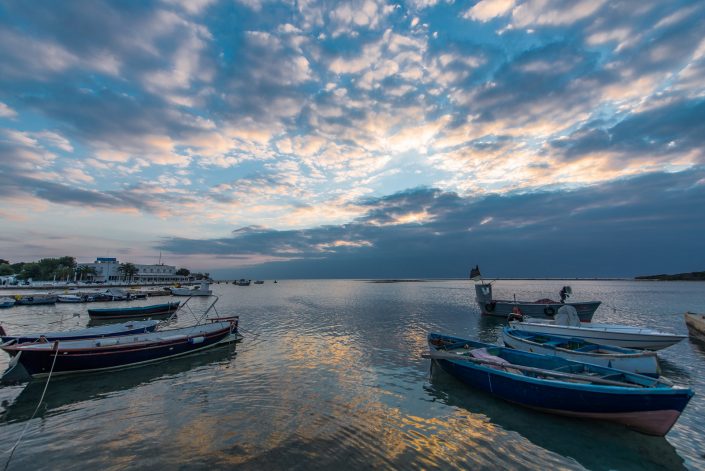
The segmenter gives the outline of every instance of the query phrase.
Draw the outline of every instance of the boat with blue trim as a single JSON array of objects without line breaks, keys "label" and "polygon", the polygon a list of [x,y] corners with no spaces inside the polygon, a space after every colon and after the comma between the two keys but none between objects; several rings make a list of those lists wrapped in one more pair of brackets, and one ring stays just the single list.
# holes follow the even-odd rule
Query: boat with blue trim
[{"label": "boat with blue trim", "polygon": [[589,342],[581,338],[571,337],[565,337],[542,333],[530,332],[504,327],[502,331],[502,340],[507,347],[523,351],[547,355],[553,355],[571,360],[612,368],[655,377],[659,376],[659,365],[656,352],[645,350],[639,350],[599,344]]},{"label": "boat with blue trim", "polygon": [[151,316],[167,316],[176,312],[180,306],[180,302],[167,303],[154,305],[120,308],[87,309],[90,319],[110,319],[133,318],[141,318]]},{"label": "boat with blue trim", "polygon": [[637,374],[568,360],[558,357],[524,352],[494,345],[431,332],[428,336],[429,356],[445,371],[470,386],[484,391],[504,400],[549,413],[582,418],[598,419],[619,423],[646,434],[664,436],[672,427],[694,394],[690,388],[674,387],[668,382]]}]

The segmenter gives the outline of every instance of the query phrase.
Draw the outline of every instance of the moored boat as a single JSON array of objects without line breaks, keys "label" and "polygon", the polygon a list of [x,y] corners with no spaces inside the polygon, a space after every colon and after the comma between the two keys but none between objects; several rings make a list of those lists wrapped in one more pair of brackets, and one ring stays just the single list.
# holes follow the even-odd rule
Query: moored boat
[{"label": "moored boat", "polygon": [[36,294],[20,295],[16,296],[16,305],[38,305],[55,304],[57,300],[57,295],[45,294]]},{"label": "moored boat", "polygon": [[7,297],[3,297],[1,298],[0,299],[0,308],[9,308],[15,305],[15,299]]},{"label": "moored boat", "polygon": [[0,334],[2,342],[0,348],[14,344],[33,342],[51,342],[57,340],[64,341],[108,337],[120,335],[127,335],[151,332],[155,330],[160,321],[154,320],[148,320],[144,321],[133,321],[121,324],[115,324],[99,327],[92,327],[81,329],[62,331],[33,333],[18,335],[8,335],[2,326],[0,326]]},{"label": "moored boat", "polygon": [[239,286],[250,286],[251,282],[251,280],[239,279],[241,280],[239,280],[233,283]]},{"label": "moored boat", "polygon": [[445,371],[467,384],[504,400],[542,411],[567,416],[604,420],[619,423],[646,434],[664,436],[675,423],[693,395],[692,389],[673,387],[668,383],[646,376],[569,360],[554,356],[534,354],[451,336],[431,333],[428,337],[431,359],[435,360]]},{"label": "moored boat", "polygon": [[62,303],[78,303],[85,302],[85,298],[81,296],[70,294],[66,294],[62,295],[58,295],[57,298],[57,302]]},{"label": "moored boat", "polygon": [[171,294],[175,296],[208,296],[212,295],[212,290],[209,289],[209,282],[201,282],[200,285],[194,286],[187,288],[183,287],[171,288]]},{"label": "moored boat", "polygon": [[690,337],[698,340],[705,341],[705,315],[688,312],[684,316],[686,325],[688,329]]},{"label": "moored boat", "polygon": [[151,316],[165,316],[170,315],[177,311],[180,305],[180,302],[169,303],[153,305],[122,308],[114,308],[88,309],[88,314],[91,319],[110,319],[133,318],[141,318]]},{"label": "moored boat", "polygon": [[570,306],[565,306],[560,309],[557,320],[517,321],[510,321],[510,328],[527,332],[541,333],[566,337],[574,337],[581,338],[589,342],[626,348],[658,350],[671,346],[685,338],[685,335],[663,332],[648,328],[630,326],[618,324],[606,324],[598,323],[582,324],[576,320],[576,315]]},{"label": "moored boat", "polygon": [[130,367],[159,361],[200,351],[225,342],[237,341],[237,317],[213,319],[211,323],[136,335],[116,336],[108,338],[16,344],[5,347],[7,351],[15,354],[2,378],[3,382],[16,382],[49,375],[60,375],[103,371]]},{"label": "moored boat", "polygon": [[570,360],[592,364],[655,377],[659,377],[659,366],[656,352],[645,350],[638,350],[592,343],[580,338],[563,337],[543,333],[527,332],[505,327],[502,332],[502,339],[505,346],[523,351],[547,355],[553,355]]}]

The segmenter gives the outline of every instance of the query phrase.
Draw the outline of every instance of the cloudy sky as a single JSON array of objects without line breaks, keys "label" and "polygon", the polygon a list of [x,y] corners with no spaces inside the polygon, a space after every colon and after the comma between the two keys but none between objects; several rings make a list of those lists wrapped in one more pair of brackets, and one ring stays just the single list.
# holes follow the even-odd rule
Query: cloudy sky
[{"label": "cloudy sky", "polygon": [[83,262],[107,255],[138,263],[163,262],[231,277],[462,277],[478,262],[487,276],[619,276],[705,270],[705,3],[696,1],[504,0],[317,1],[213,0],[14,2],[0,3],[0,258],[21,261],[71,254]]}]

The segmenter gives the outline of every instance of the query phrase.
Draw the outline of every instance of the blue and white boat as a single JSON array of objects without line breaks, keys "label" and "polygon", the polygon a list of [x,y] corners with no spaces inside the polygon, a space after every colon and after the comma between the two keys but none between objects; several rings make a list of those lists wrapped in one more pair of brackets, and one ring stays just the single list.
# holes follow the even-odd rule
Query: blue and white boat
[{"label": "blue and white boat", "polygon": [[693,391],[688,388],[675,387],[665,382],[650,377],[568,360],[554,356],[534,354],[465,339],[434,333],[427,335],[431,358],[447,372],[467,384],[502,399],[535,409],[561,415],[610,421],[622,424],[646,434],[664,436],[673,426],[693,395]]},{"label": "blue and white boat", "polygon": [[558,336],[542,333],[528,332],[504,327],[502,333],[502,340],[507,347],[528,352],[556,356],[567,359],[631,372],[655,377],[659,377],[659,366],[656,352],[645,350],[638,350],[592,343],[580,338]]},{"label": "blue and white boat", "polygon": [[15,305],[15,299],[8,297],[1,297],[0,300],[0,308],[9,308]]},{"label": "blue and white boat", "polygon": [[155,317],[163,317],[171,315],[177,311],[181,302],[168,303],[153,305],[122,308],[114,308],[88,309],[88,314],[91,319],[121,319],[132,318]]}]

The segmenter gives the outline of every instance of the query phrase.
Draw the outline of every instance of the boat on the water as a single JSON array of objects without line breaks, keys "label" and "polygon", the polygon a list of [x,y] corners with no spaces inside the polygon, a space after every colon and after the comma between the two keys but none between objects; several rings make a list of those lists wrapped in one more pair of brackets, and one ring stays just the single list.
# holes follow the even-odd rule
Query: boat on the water
[{"label": "boat on the water", "polygon": [[502,339],[506,347],[528,352],[556,356],[567,359],[631,372],[655,377],[659,377],[659,366],[656,352],[645,350],[637,350],[589,342],[581,338],[565,337],[542,333],[528,332],[510,328],[505,326],[502,331]]},{"label": "boat on the water", "polygon": [[251,280],[239,279],[241,280],[239,280],[233,283],[239,286],[250,286],[251,282]]},{"label": "boat on the water", "polygon": [[115,324],[98,327],[92,327],[81,329],[62,331],[34,333],[18,335],[9,335],[0,325],[0,337],[2,341],[1,348],[14,344],[18,344],[32,342],[51,342],[57,340],[61,341],[108,337],[122,335],[126,335],[153,332],[159,323],[157,320],[147,320],[145,321],[135,321],[119,324]]},{"label": "boat on the water", "polygon": [[693,391],[688,388],[674,387],[668,383],[646,376],[569,360],[554,356],[534,354],[461,338],[432,333],[428,337],[431,359],[436,361],[442,369],[468,385],[484,391],[504,400],[546,412],[574,417],[604,420],[619,423],[646,434],[664,436],[673,426],[693,395]]},{"label": "boat on the water", "polygon": [[47,294],[29,294],[27,295],[18,295],[16,298],[16,305],[38,305],[55,304],[57,300],[57,295]]},{"label": "boat on the water", "polygon": [[114,308],[88,309],[88,314],[91,319],[110,319],[133,318],[140,318],[152,316],[165,316],[170,315],[176,312],[180,306],[180,302],[177,302],[153,305],[122,308]]},{"label": "boat on the water", "polygon": [[547,298],[531,301],[505,300],[493,299],[492,283],[475,283],[476,299],[482,315],[493,316],[507,318],[511,315],[515,314],[533,317],[553,318],[561,307],[566,305],[575,307],[581,322],[590,322],[601,301],[569,302],[564,302],[572,292],[571,286],[564,286],[560,292],[561,301],[557,301]]},{"label": "boat on the water", "polygon": [[636,349],[659,350],[671,346],[685,338],[685,335],[662,332],[653,329],[619,324],[605,324],[599,323],[581,324],[577,319],[577,315],[571,306],[563,306],[554,320],[539,320],[509,321],[510,327],[515,330],[567,337],[577,337],[593,343]]},{"label": "boat on the water", "polygon": [[78,303],[85,302],[85,298],[84,297],[72,294],[66,294],[62,295],[58,295],[57,298],[57,302],[62,303]]},{"label": "boat on the water", "polygon": [[258,280],[254,281],[254,284],[258,285],[260,284],[264,284],[264,281],[262,280]]},{"label": "boat on the water", "polygon": [[181,287],[171,288],[171,294],[175,296],[208,296],[212,295],[212,290],[209,289],[209,282],[201,282],[200,285],[189,287]]},{"label": "boat on the water", "polygon": [[213,347],[219,344],[238,340],[237,329],[238,317],[211,319],[211,323],[134,335],[113,336],[108,338],[15,344],[4,347],[13,357],[2,377],[2,382],[17,382],[50,375],[61,375],[104,371],[141,365],[189,354]]},{"label": "boat on the water", "polygon": [[688,329],[690,337],[694,339],[700,340],[705,342],[705,315],[688,312],[684,315],[686,325]]},{"label": "boat on the water", "polygon": [[15,305],[15,299],[8,297],[3,297],[1,298],[0,299],[0,308],[9,308]]}]

